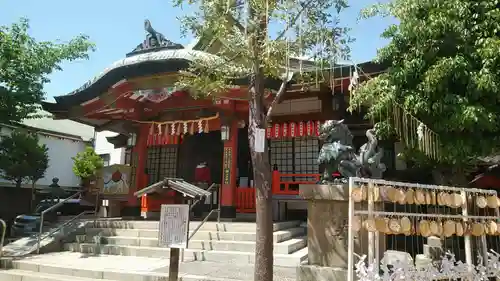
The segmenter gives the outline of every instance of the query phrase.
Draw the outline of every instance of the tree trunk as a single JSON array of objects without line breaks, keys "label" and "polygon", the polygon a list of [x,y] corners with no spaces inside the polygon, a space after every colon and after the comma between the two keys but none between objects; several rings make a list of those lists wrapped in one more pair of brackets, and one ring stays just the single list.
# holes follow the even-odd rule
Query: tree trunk
[{"label": "tree trunk", "polygon": [[273,233],[272,204],[272,192],[271,185],[272,177],[267,150],[267,145],[262,153],[255,152],[255,133],[257,129],[265,129],[266,114],[264,109],[263,96],[264,89],[263,84],[263,75],[256,75],[252,78],[249,91],[251,98],[249,105],[249,120],[248,133],[249,143],[253,165],[254,182],[256,190],[256,240],[254,281],[273,281]]}]

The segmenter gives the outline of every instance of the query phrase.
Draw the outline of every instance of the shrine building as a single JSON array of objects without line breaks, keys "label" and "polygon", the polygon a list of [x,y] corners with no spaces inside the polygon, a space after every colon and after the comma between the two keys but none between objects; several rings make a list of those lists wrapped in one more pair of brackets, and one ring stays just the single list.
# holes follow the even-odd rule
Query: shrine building
[{"label": "shrine building", "polygon": [[[109,130],[120,134],[107,140],[116,146],[126,148],[126,163],[132,167],[131,183],[129,193],[121,204],[121,215],[146,215],[159,212],[161,204],[170,202],[170,193],[150,195],[137,199],[133,193],[167,177],[181,178],[188,182],[196,182],[196,169],[203,163],[208,167],[207,182],[220,184],[221,217],[234,218],[237,213],[255,213],[255,193],[248,139],[248,107],[247,79],[239,79],[233,88],[217,98],[195,99],[185,90],[176,89],[174,85],[180,71],[187,69],[194,58],[215,55],[223,43],[215,38],[201,38],[190,49],[169,41],[158,33],[149,33],[145,40],[124,58],[114,63],[79,88],[68,94],[55,97],[56,103],[44,103],[43,107],[58,119],[69,119],[95,127],[96,131]],[[358,70],[361,81],[382,72],[384,68],[371,62],[354,65],[336,65],[322,71],[324,80],[306,85],[298,83],[295,76],[289,81],[286,92],[272,114],[272,122],[266,130],[269,157],[273,171],[272,190],[274,199],[287,217],[277,219],[290,219],[304,216],[305,204],[298,197],[298,184],[315,183],[320,179],[320,168],[316,160],[321,146],[318,139],[318,127],[327,119],[344,119],[354,136],[354,141],[357,148],[366,141],[365,132],[371,125],[363,116],[362,112],[347,113],[349,94],[348,89],[353,73]],[[266,78],[266,98],[271,102],[281,83],[280,79]],[[299,73],[299,67],[315,68],[311,61],[290,59],[290,72]],[[386,164],[390,170],[395,160],[390,148]]]}]

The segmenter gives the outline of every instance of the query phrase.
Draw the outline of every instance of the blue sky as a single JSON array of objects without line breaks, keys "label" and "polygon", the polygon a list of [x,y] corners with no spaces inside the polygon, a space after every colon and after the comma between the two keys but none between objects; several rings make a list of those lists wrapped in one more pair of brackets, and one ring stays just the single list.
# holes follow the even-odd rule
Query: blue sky
[{"label": "blue sky", "polygon": [[[84,1],[52,0],[47,1],[35,0],[0,0],[0,25],[9,25],[22,17],[26,17],[30,19],[31,28],[30,33],[38,40],[68,40],[80,33],[88,34],[91,40],[97,45],[97,50],[91,55],[89,60],[63,64],[63,71],[55,73],[51,76],[51,83],[46,85],[47,99],[52,100],[52,96],[63,95],[79,87],[116,60],[121,59],[144,39],[143,20],[148,18],[156,30],[164,34],[166,38],[181,44],[188,44],[194,38],[182,38],[180,34],[180,27],[177,17],[192,12],[186,9],[173,8],[170,0],[143,0],[139,1],[123,0],[88,0]],[[352,28],[351,36],[357,39],[352,45],[352,62],[361,62],[374,58],[377,49],[388,43],[378,36],[394,20],[375,18],[357,23],[357,16],[360,9],[375,2],[375,0],[350,0],[351,7],[342,14],[342,23]]]}]

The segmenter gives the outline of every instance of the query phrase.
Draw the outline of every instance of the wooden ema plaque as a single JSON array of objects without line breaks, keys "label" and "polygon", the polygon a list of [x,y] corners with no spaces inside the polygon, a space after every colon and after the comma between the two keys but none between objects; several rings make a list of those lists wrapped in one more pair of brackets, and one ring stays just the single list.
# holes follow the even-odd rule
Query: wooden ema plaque
[{"label": "wooden ema plaque", "polygon": [[96,189],[98,190],[100,195],[102,199],[122,200],[126,200],[129,193],[131,183],[131,172],[132,168],[127,165],[122,165],[117,164],[104,167],[98,174]]}]

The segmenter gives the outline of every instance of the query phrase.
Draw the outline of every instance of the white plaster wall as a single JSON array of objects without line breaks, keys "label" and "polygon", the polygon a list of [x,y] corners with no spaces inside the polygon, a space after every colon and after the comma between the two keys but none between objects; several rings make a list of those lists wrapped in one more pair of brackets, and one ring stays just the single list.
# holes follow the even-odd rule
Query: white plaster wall
[{"label": "white plaster wall", "polygon": [[101,155],[104,154],[110,154],[110,165],[117,164],[124,164],[125,158],[125,149],[121,148],[115,149],[113,145],[107,141],[106,137],[116,136],[117,133],[109,131],[96,132],[95,149],[96,153]]},{"label": "white plaster wall", "polygon": [[[80,184],[80,179],[74,175],[72,170],[73,164],[72,156],[73,158],[78,152],[83,151],[88,144],[83,141],[76,138],[63,137],[55,135],[39,134],[39,139],[41,144],[45,144],[48,148],[49,166],[45,174],[45,177],[41,179],[37,182],[37,185],[50,185],[54,177],[59,178],[59,185],[62,187],[78,187]],[[12,129],[4,127],[2,127],[0,131],[0,136],[8,135],[11,133]],[[0,178],[0,182],[4,182],[11,183],[11,182]]]}]

